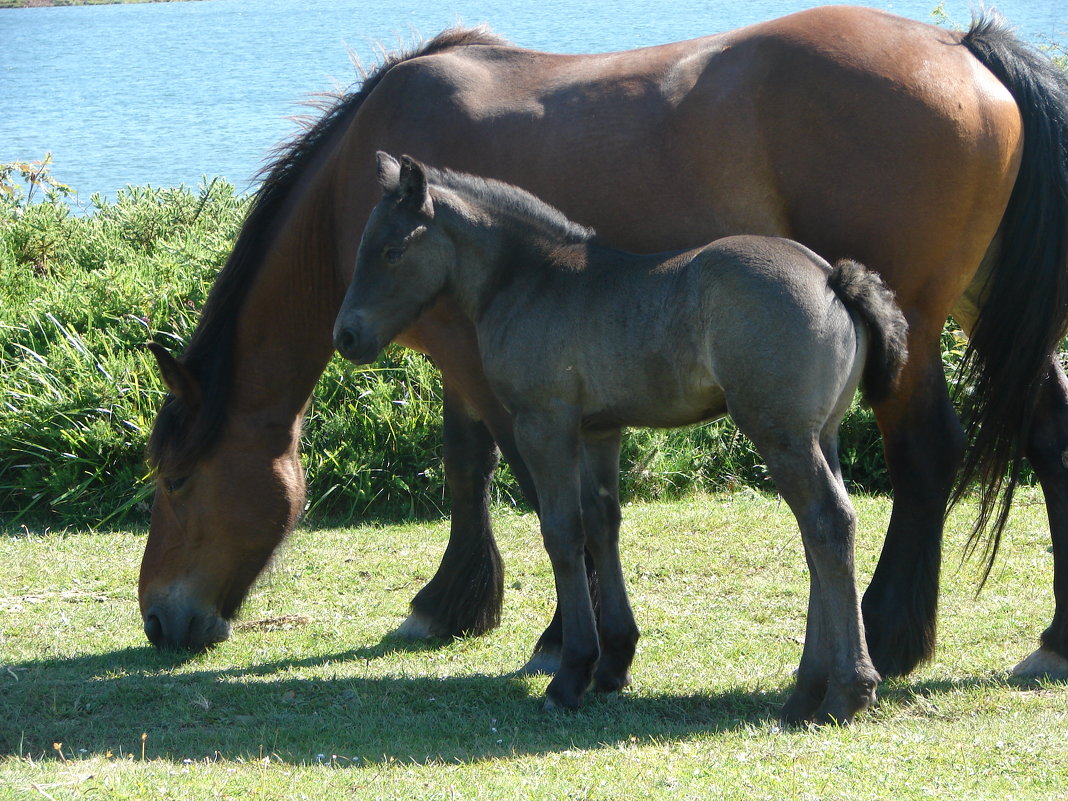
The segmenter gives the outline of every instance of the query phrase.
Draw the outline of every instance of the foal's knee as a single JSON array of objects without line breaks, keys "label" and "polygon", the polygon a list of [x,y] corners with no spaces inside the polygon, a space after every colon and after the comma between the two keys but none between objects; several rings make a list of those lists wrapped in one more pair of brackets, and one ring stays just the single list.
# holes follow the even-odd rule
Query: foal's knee
[{"label": "foal's knee", "polygon": [[581,515],[583,528],[587,539],[587,546],[594,555],[599,555],[604,549],[613,547],[618,540],[618,534],[621,523],[621,511],[617,500],[605,491],[605,495],[598,496],[586,495],[583,500]]},{"label": "foal's knee", "polygon": [[541,530],[544,546],[550,558],[554,563],[560,560],[576,559],[583,563],[585,547],[582,518],[578,511],[574,513],[543,513],[541,520]]}]

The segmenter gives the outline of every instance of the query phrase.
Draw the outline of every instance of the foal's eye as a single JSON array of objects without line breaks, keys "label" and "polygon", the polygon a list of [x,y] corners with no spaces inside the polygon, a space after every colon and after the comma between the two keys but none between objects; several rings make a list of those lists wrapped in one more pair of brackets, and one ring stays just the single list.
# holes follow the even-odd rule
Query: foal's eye
[{"label": "foal's eye", "polygon": [[387,264],[395,264],[401,259],[405,251],[404,247],[390,246],[383,249],[383,257]]}]

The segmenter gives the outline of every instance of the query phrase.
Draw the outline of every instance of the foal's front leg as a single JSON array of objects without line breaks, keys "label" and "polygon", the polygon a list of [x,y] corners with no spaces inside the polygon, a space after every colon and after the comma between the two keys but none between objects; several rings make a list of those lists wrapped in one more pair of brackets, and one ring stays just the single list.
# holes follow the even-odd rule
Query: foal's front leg
[{"label": "foal's front leg", "polygon": [[617,430],[594,438],[585,437],[582,479],[582,515],[587,550],[592,556],[600,582],[600,611],[598,622],[601,653],[594,677],[594,688],[607,692],[618,690],[630,683],[629,669],[634,656],[639,633],[627,595],[619,555],[619,532],[621,521],[619,501],[619,463],[621,431]]},{"label": "foal's front leg", "polygon": [[539,500],[539,513],[543,540],[553,567],[563,635],[560,669],[546,690],[546,708],[578,708],[590,683],[599,654],[596,624],[586,575],[584,553],[585,539],[582,525],[578,417],[566,407],[551,412],[517,413],[514,426],[516,442],[534,480]]}]

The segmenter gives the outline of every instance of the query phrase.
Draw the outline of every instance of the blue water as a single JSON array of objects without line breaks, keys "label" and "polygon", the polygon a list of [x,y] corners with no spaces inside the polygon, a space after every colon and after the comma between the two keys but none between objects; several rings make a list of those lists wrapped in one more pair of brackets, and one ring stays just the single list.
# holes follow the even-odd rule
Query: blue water
[{"label": "blue water", "polygon": [[[610,51],[672,41],[733,28],[816,5],[796,0],[615,0],[609,3],[580,3],[557,0],[348,0],[201,0],[197,2],[0,10],[0,162],[40,159],[47,150],[54,154],[53,175],[76,189],[82,206],[97,191],[111,197],[124,185],[196,186],[204,177],[222,176],[246,191],[274,145],[297,130],[291,117],[304,111],[298,102],[311,93],[350,85],[355,78],[348,51],[373,64],[378,41],[390,49],[458,22],[485,23],[521,46],[560,52]],[[1026,40],[1068,45],[1068,8],[1063,0],[1003,0],[997,5]],[[868,4],[928,22],[937,0],[886,0]],[[941,5],[952,24],[962,28],[970,18],[969,0],[947,0]]]}]

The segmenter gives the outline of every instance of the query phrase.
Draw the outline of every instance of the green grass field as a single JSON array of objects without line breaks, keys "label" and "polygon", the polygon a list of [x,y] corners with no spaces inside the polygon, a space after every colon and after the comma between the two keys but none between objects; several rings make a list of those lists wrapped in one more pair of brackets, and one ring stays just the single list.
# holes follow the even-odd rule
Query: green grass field
[{"label": "green grass field", "polygon": [[[623,562],[641,632],[632,687],[617,696],[593,696],[579,713],[544,713],[540,706],[546,678],[512,678],[552,611],[551,574],[531,515],[497,508],[498,533],[508,572],[503,626],[485,638],[415,645],[390,637],[412,595],[433,572],[447,536],[447,523],[298,531],[255,590],[230,643],[186,659],[152,650],[140,631],[135,587],[144,534],[6,530],[0,545],[0,799],[448,799],[785,798],[842,799],[1056,799],[1068,788],[1068,687],[1061,683],[1021,683],[1007,677],[1006,669],[1032,649],[1052,610],[1052,561],[1041,499],[1032,489],[1022,493],[999,561],[985,590],[975,597],[977,562],[958,565],[969,520],[958,514],[949,523],[938,654],[910,678],[883,684],[879,706],[848,729],[781,731],[775,722],[800,654],[807,583],[798,532],[786,507],[776,498],[745,490],[683,502],[631,505],[625,509]],[[856,498],[861,525],[858,561],[862,581],[871,573],[890,510],[886,498]]]}]

